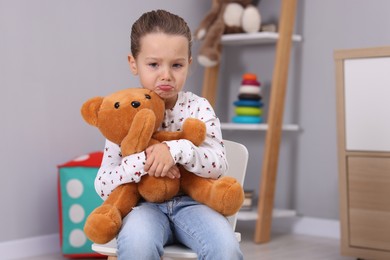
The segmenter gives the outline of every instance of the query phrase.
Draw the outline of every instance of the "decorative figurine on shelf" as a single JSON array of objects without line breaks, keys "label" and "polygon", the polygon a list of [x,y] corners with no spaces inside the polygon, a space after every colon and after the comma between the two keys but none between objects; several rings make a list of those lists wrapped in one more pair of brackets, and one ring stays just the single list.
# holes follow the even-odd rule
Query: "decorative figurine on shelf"
[{"label": "decorative figurine on shelf", "polygon": [[263,123],[263,108],[262,110],[263,105],[261,101],[262,100],[261,87],[261,83],[257,80],[257,76],[252,73],[247,73],[243,75],[241,85],[239,91],[238,100],[234,102],[236,116],[232,118],[233,123],[242,123],[246,124],[259,123]]},{"label": "decorative figurine on shelf", "polygon": [[257,7],[257,1],[249,0],[212,0],[212,6],[209,12],[200,23],[195,33],[195,38],[202,41],[202,45],[199,50],[198,61],[202,66],[208,67],[212,67],[218,64],[221,52],[220,41],[223,34],[236,33],[252,33],[259,32],[261,27],[261,17],[260,12]]}]

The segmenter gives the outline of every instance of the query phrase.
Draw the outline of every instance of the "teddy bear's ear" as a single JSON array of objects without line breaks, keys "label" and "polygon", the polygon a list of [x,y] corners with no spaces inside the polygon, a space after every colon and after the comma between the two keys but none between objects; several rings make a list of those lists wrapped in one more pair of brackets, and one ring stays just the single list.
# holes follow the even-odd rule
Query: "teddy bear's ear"
[{"label": "teddy bear's ear", "polygon": [[85,121],[89,124],[93,126],[97,126],[98,120],[98,112],[102,103],[104,98],[102,97],[95,97],[88,100],[83,104],[81,109],[81,113]]}]

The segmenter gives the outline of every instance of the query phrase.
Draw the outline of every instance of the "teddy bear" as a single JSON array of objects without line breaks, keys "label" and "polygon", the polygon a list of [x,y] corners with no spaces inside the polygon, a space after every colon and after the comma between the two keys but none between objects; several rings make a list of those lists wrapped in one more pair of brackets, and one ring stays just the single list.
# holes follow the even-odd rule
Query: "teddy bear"
[{"label": "teddy bear", "polygon": [[[171,179],[167,177],[153,177],[146,174],[142,177],[140,182],[123,184],[114,189],[107,199],[89,215],[84,226],[84,231],[88,238],[95,243],[104,244],[115,238],[122,224],[122,220],[136,205],[141,197],[150,202],[162,202],[170,199],[177,194],[180,190],[199,202],[207,205],[225,216],[234,215],[240,208],[244,199],[243,187],[232,177],[225,176],[215,180],[203,178],[189,172],[180,166],[180,179]],[[163,100],[152,91],[140,88],[129,88],[112,93],[105,97],[98,97],[92,98],[85,102],[81,109],[81,114],[87,123],[98,128],[105,138],[121,146],[122,157],[143,151],[149,146],[163,141],[183,139],[189,140],[198,147],[204,141],[206,134],[206,128],[203,122],[194,118],[188,118],[183,122],[182,130],[174,132],[156,131],[163,122],[165,108]]]},{"label": "teddy bear", "polygon": [[212,0],[212,5],[211,9],[201,22],[195,32],[195,38],[199,40],[204,40],[199,50],[198,61],[203,67],[212,67],[217,65],[220,59],[221,51],[220,41],[223,34],[236,33],[251,33],[258,32],[261,27],[261,17],[258,8],[252,4],[252,0]]}]

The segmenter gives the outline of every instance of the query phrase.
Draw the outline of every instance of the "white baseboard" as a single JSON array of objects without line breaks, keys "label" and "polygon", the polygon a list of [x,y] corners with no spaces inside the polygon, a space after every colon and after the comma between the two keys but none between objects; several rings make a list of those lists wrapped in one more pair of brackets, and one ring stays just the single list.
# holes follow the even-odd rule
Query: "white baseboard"
[{"label": "white baseboard", "polygon": [[[318,218],[314,218],[301,216],[297,216],[297,212],[295,210],[281,209],[274,208],[272,214],[273,212],[272,226],[272,230],[281,233],[285,233],[302,234],[325,237],[331,238],[340,239],[340,225],[338,220],[334,220]],[[256,221],[258,217],[258,213],[255,207],[254,209],[246,211],[239,211],[237,219],[240,221]]]},{"label": "white baseboard", "polygon": [[[281,233],[288,233],[299,234],[323,237],[338,239],[340,239],[340,226],[339,221],[326,219],[306,217],[282,217],[273,219],[272,230]],[[49,235],[5,242],[0,242],[1,259],[10,260],[42,255],[60,253],[61,249],[60,250],[59,234]]]},{"label": "white baseboard", "polygon": [[284,218],[273,218],[272,230],[276,232],[283,233],[288,233],[308,235],[338,239],[340,239],[340,224],[338,220],[324,219],[320,218],[304,217],[288,217]]},{"label": "white baseboard", "polygon": [[18,259],[35,256],[57,253],[61,252],[60,248],[59,235],[58,233],[54,234],[42,236],[23,239],[4,242],[0,242],[1,259],[9,260],[14,259]]}]

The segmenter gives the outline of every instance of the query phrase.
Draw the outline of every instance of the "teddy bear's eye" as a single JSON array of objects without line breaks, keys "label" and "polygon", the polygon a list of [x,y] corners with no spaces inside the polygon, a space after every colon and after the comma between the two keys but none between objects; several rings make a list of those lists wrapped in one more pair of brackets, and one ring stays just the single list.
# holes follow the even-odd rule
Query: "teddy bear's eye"
[{"label": "teddy bear's eye", "polygon": [[114,106],[117,110],[120,106],[120,102],[116,102],[114,105]]},{"label": "teddy bear's eye", "polygon": [[145,94],[145,98],[147,99],[151,99],[151,96],[149,94]]}]

